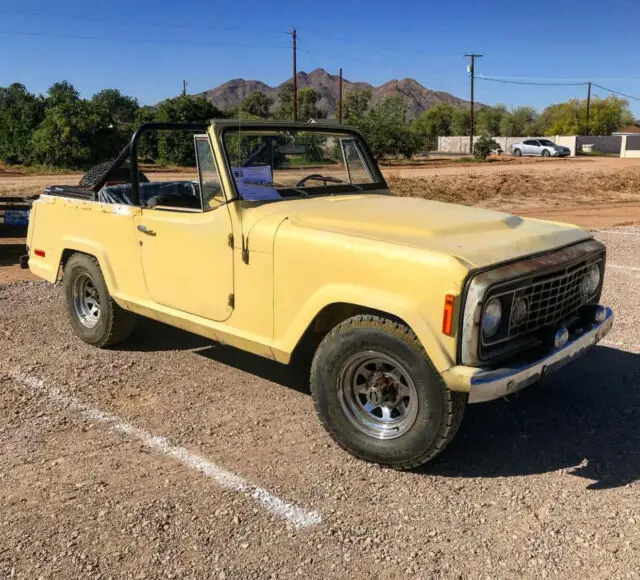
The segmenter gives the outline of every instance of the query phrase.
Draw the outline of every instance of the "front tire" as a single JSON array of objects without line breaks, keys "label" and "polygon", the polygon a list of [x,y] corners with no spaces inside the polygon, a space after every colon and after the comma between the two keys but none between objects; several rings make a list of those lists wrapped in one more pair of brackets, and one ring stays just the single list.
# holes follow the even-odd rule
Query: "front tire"
[{"label": "front tire", "polygon": [[544,157],[550,157],[550,152],[546,149],[542,151],[541,156]]},{"label": "front tire", "polygon": [[450,391],[432,364],[418,339],[409,328],[398,322],[372,315],[359,315],[348,319],[333,329],[322,341],[315,354],[311,371],[311,389],[316,411],[321,421],[334,440],[344,449],[358,458],[399,469],[412,469],[436,457],[454,437],[462,420],[467,395]]},{"label": "front tire", "polygon": [[101,348],[114,345],[125,340],[132,332],[136,323],[136,315],[122,309],[110,296],[98,262],[94,257],[84,254],[76,253],[69,258],[64,267],[63,283],[69,319],[74,332],[85,342]]}]

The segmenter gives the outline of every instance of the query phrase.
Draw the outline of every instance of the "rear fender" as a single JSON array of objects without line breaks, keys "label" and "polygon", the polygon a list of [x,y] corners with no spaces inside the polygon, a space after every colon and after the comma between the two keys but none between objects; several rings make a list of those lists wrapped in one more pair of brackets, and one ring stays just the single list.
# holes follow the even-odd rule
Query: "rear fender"
[{"label": "rear fender", "polygon": [[113,270],[104,247],[94,241],[70,236],[63,236],[60,247],[47,253],[46,257],[40,257],[34,254],[32,248],[30,249],[29,268],[35,274],[51,283],[55,283],[58,278],[59,271],[70,255],[77,252],[94,256],[98,261],[110,294],[117,292],[117,284]]}]

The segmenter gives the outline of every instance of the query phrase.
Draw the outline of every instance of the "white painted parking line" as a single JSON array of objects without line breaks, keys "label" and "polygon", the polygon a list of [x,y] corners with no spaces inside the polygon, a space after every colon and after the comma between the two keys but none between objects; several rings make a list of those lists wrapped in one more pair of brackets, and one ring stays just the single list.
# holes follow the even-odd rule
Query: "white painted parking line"
[{"label": "white painted parking line", "polygon": [[284,500],[257,486],[241,477],[182,447],[172,444],[167,438],[156,436],[125,421],[117,416],[90,406],[54,387],[45,385],[40,379],[16,371],[8,373],[10,377],[31,389],[44,395],[51,401],[80,414],[87,419],[107,425],[110,429],[135,439],[154,451],[169,457],[215,481],[220,487],[243,494],[252,498],[273,514],[283,519],[290,525],[298,529],[319,524],[323,520],[318,512],[304,509]]}]

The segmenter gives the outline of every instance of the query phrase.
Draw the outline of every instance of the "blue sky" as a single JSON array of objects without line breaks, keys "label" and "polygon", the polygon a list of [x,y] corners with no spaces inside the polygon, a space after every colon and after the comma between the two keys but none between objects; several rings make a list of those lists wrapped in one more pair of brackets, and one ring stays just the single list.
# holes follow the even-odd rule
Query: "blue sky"
[{"label": "blue sky", "polygon": [[[590,80],[619,91],[640,97],[639,32],[640,0],[541,0],[517,2],[482,0],[414,0],[399,2],[332,0],[310,3],[303,0],[238,1],[114,0],[98,3],[75,0],[23,0],[19,3],[0,0],[0,86],[19,81],[35,92],[44,92],[54,81],[67,79],[86,97],[103,88],[117,88],[148,105],[179,93],[183,77],[189,81],[188,92],[201,92],[235,77],[262,80],[273,86],[290,77],[291,71],[289,30],[294,23],[300,34],[298,68],[308,71],[321,66],[334,73],[342,65],[345,78],[380,84],[394,78],[412,77],[428,87],[467,98],[469,80],[463,53],[473,51],[486,55],[477,64],[477,73],[487,76],[571,80]],[[476,100],[490,104],[531,105],[537,107],[587,93],[584,87],[511,85],[477,80]],[[632,110],[640,118],[640,101],[631,101]],[[597,88],[593,94],[608,95]]]}]

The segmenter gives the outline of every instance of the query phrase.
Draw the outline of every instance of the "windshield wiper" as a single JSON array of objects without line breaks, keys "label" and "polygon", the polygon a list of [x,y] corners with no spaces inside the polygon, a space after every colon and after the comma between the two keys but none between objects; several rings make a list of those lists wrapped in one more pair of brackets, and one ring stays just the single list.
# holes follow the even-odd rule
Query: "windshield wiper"
[{"label": "windshield wiper", "polygon": [[274,182],[267,182],[259,181],[261,182],[248,181],[244,181],[243,184],[262,187],[269,187],[281,189],[290,189],[299,193],[302,197],[306,197],[309,195],[308,192],[298,188]]},{"label": "windshield wiper", "polygon": [[310,175],[305,179],[310,180],[322,181],[326,184],[327,182],[332,183],[348,185],[354,188],[358,192],[363,192],[364,190],[362,187],[356,184],[349,182],[343,180],[332,176],[323,176],[318,174],[316,175]]}]

